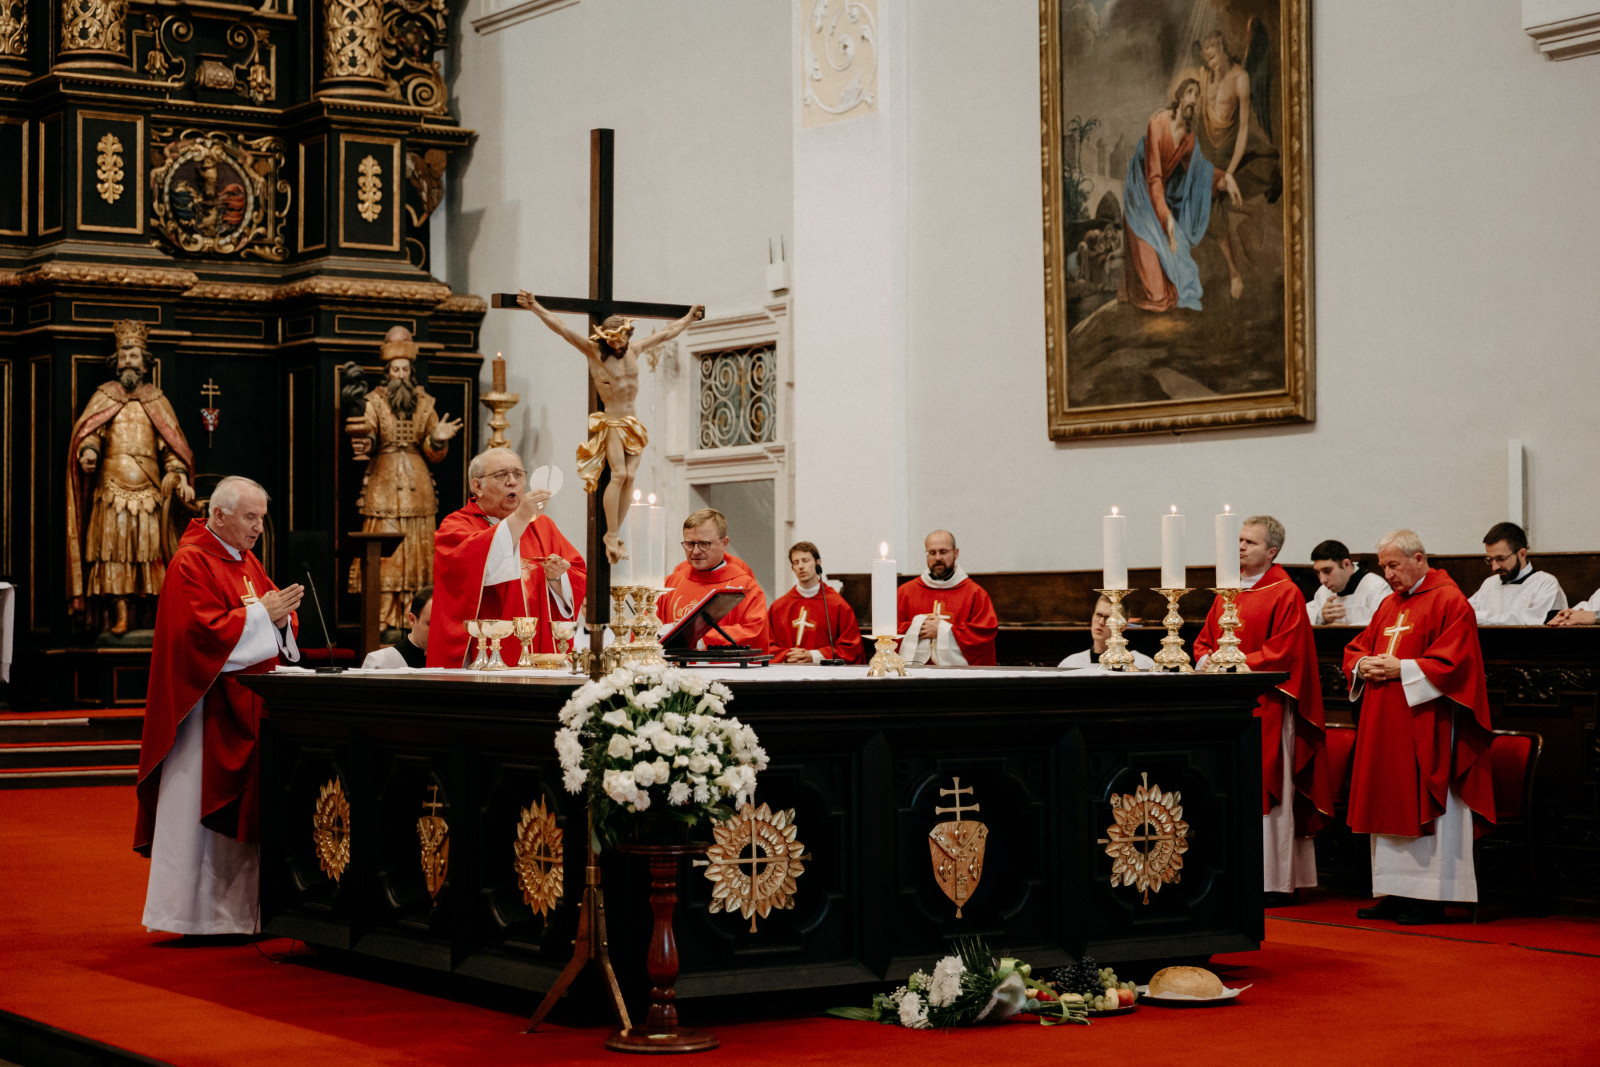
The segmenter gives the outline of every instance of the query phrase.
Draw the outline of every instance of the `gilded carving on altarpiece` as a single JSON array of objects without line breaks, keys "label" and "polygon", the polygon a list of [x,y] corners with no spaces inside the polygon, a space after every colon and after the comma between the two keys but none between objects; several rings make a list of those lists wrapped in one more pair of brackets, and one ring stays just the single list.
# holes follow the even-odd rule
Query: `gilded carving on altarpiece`
[{"label": "gilded carving on altarpiece", "polygon": [[190,129],[173,136],[170,130],[156,132],[171,138],[160,148],[164,162],[150,173],[153,207],[151,226],[159,236],[157,240],[190,254],[209,255],[243,254],[275,261],[285,257],[284,224],[289,205],[289,185],[276,176],[284,161],[283,140],[275,137],[236,140],[227,133],[205,133]]}]

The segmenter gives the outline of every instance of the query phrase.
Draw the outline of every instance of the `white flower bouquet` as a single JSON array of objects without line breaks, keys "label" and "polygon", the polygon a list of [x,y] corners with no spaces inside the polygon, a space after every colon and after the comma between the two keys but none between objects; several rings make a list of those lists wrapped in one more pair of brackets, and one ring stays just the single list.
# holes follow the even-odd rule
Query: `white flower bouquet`
[{"label": "white flower bouquet", "polygon": [[733,694],[725,685],[673,667],[646,667],[635,669],[619,668],[578,688],[559,714],[561,725],[554,740],[568,791],[587,793],[591,819],[591,844],[596,850],[656,833],[687,841],[688,831],[704,819],[727,819],[754,795],[757,773],[769,764],[753,729],[725,713]]},{"label": "white flower bouquet", "polygon": [[1019,1014],[1034,1015],[1042,1025],[1087,1024],[1087,1005],[1079,994],[1057,995],[1049,985],[1031,977],[1031,966],[1013,958],[996,959],[982,941],[972,940],[957,944],[957,954],[944,957],[936,965],[932,974],[918,971],[892,993],[875,995],[869,1008],[844,1007],[829,1009],[829,1014],[844,1018],[893,1024],[912,1029],[931,1029],[997,1023]]}]

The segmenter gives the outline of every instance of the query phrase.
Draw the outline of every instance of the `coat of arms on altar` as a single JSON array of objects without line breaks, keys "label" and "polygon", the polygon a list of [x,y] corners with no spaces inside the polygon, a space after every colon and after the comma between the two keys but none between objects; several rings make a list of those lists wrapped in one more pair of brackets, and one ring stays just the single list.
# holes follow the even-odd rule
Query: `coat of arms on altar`
[{"label": "coat of arms on altar", "polygon": [[980,811],[978,803],[964,805],[961,794],[973,794],[973,787],[961,787],[959,777],[954,777],[952,788],[939,788],[940,797],[951,796],[955,800],[951,806],[935,806],[935,815],[953,814],[956,818],[936,824],[929,834],[929,844],[935,877],[941,889],[956,905],[956,918],[962,917],[962,907],[975,891],[982,875],[988,829],[983,822],[962,818],[965,814]]},{"label": "coat of arms on altar", "polygon": [[283,225],[288,209],[288,185],[276,176],[284,161],[284,143],[275,136],[235,142],[229,134],[184,130],[161,147],[163,162],[151,171],[152,210],[151,227],[158,236],[156,242],[190,254],[228,255],[238,253],[276,261],[286,256]]}]

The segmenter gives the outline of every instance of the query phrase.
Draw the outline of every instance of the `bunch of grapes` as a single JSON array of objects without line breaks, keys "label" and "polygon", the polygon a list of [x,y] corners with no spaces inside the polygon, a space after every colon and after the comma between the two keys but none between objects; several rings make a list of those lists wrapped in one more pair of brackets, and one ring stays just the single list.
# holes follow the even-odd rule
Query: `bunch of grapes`
[{"label": "bunch of grapes", "polygon": [[1063,992],[1081,994],[1087,998],[1103,993],[1105,984],[1101,977],[1102,969],[1098,968],[1094,957],[1084,956],[1078,963],[1070,966],[1054,968],[1044,977]]}]

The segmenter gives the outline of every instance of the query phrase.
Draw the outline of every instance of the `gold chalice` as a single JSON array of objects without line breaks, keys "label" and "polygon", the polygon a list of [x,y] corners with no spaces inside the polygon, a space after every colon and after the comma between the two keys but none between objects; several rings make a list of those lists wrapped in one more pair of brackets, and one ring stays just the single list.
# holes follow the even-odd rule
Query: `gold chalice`
[{"label": "gold chalice", "polygon": [[491,671],[509,669],[502,656],[501,643],[503,639],[512,635],[514,631],[512,621],[503,619],[485,619],[479,621],[480,632],[489,639],[490,645],[486,669]]},{"label": "gold chalice", "polygon": [[521,644],[521,653],[517,664],[517,668],[531,668],[535,666],[533,644],[537,631],[539,618],[525,616],[511,619],[514,631]]},{"label": "gold chalice", "polygon": [[470,665],[469,670],[488,670],[487,645],[486,636],[482,630],[482,620],[473,619],[465,621],[465,628],[470,638],[477,640],[477,655]]}]

